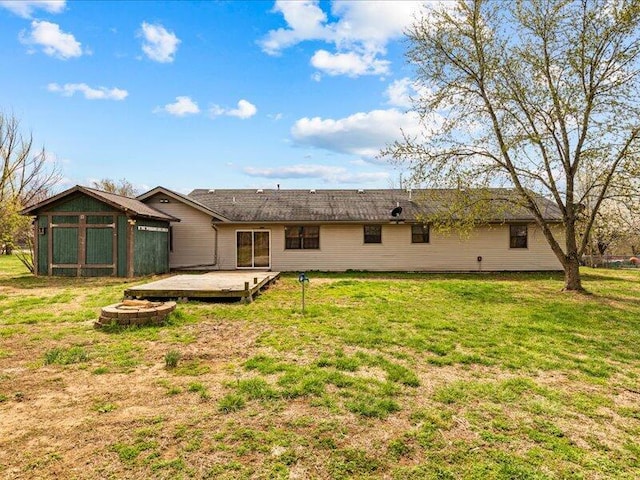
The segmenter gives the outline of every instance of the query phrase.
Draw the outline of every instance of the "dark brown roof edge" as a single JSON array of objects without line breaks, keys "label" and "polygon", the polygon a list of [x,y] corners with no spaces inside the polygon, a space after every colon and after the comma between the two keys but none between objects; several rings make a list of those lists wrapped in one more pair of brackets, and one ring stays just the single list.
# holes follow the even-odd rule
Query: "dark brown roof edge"
[{"label": "dark brown roof edge", "polygon": [[[38,210],[76,192],[80,192],[109,205],[125,213],[132,213],[136,216],[153,219],[179,222],[180,219],[167,214],[145,204],[136,199],[108,192],[106,192],[79,185],[77,185],[66,190],[22,210],[19,214],[26,215],[32,215]],[[127,202],[139,202],[144,208],[152,211],[152,213],[138,211],[124,204],[125,200]],[[123,204],[108,197],[111,196],[119,197],[123,199]]]},{"label": "dark brown roof edge", "polygon": [[216,217],[225,222],[231,221],[229,219],[196,200],[167,188],[162,186],[157,186],[152,189],[136,197],[137,200],[142,201],[158,193],[162,193],[172,197],[177,200],[187,204],[208,214]]}]

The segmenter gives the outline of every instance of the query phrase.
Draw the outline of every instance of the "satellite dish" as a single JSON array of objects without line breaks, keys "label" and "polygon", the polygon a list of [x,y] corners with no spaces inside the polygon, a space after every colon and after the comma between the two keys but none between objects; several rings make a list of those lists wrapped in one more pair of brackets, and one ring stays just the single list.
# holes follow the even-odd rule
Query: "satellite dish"
[{"label": "satellite dish", "polygon": [[391,212],[391,216],[393,217],[397,217],[402,213],[403,209],[401,206],[396,206]]}]

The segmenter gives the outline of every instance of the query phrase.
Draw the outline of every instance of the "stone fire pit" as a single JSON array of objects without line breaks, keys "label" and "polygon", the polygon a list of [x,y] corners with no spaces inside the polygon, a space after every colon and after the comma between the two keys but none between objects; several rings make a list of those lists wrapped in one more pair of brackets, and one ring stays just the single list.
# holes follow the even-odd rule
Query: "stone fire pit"
[{"label": "stone fire pit", "polygon": [[176,302],[172,301],[162,302],[153,302],[146,300],[126,300],[102,308],[100,318],[94,325],[97,328],[114,324],[119,326],[138,325],[154,325],[162,323],[166,318],[176,307]]}]

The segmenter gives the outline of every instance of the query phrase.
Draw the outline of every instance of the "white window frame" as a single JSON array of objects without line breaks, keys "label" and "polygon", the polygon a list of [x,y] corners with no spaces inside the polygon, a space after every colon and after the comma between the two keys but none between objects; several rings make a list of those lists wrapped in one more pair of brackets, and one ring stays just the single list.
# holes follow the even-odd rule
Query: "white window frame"
[{"label": "white window frame", "polygon": [[[235,261],[236,269],[251,270],[257,269],[261,269],[270,270],[272,263],[272,239],[271,230],[265,229],[239,229],[235,231],[234,237],[235,255]],[[255,232],[268,233],[269,239],[269,265],[256,267],[255,264],[255,249],[254,234]],[[238,248],[237,235],[241,232],[252,232],[252,248],[251,250],[252,256],[251,260],[252,266],[238,266]]]}]

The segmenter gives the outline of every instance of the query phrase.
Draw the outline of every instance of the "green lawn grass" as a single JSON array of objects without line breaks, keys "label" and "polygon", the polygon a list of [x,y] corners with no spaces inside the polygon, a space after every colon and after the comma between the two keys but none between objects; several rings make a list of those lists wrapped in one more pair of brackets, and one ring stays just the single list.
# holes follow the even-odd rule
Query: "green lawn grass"
[{"label": "green lawn grass", "polygon": [[101,306],[118,301],[127,285],[120,279],[55,279],[30,277],[13,256],[0,260],[0,418],[40,407],[47,391],[88,392],[73,399],[82,421],[69,440],[62,434],[47,443],[41,438],[62,419],[53,415],[52,425],[28,428],[11,441],[0,438],[0,459],[0,476],[27,476],[35,464],[44,478],[73,470],[76,460],[64,443],[86,439],[89,462],[76,477],[85,478],[364,478],[425,479],[460,478],[639,478],[640,470],[640,272],[584,269],[583,282],[590,295],[563,293],[560,274],[487,274],[453,275],[348,273],[334,274],[310,273],[305,314],[301,312],[298,276],[288,274],[251,304],[190,302],[179,306],[165,326],[98,331],[91,328]]}]

